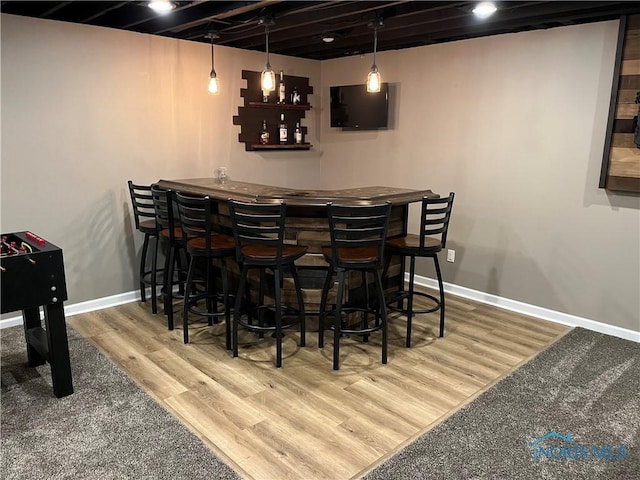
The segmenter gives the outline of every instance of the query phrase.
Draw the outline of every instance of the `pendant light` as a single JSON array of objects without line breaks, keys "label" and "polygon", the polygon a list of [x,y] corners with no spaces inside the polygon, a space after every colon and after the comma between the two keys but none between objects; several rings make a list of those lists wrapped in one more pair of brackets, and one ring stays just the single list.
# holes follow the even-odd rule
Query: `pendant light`
[{"label": "pendant light", "polygon": [[374,41],[373,60],[373,64],[367,78],[367,92],[375,93],[380,92],[381,78],[376,63],[377,41],[377,30],[383,26],[383,18],[377,18],[372,22],[368,26],[374,30]]},{"label": "pendant light", "polygon": [[265,67],[261,74],[261,87],[264,92],[270,92],[275,90],[275,74],[270,64],[269,59],[269,26],[274,24],[273,17],[260,17],[259,21],[259,25],[265,25],[266,47],[266,62]]},{"label": "pendant light", "polygon": [[220,86],[214,66],[214,40],[220,37],[216,32],[211,32],[204,38],[209,38],[211,41],[211,67],[210,78],[208,88],[209,93],[215,95],[219,93]]}]

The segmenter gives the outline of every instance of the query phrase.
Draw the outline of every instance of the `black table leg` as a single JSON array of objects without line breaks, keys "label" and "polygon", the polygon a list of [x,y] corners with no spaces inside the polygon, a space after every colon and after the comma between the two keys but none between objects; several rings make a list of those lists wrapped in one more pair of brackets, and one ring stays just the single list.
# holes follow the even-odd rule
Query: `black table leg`
[{"label": "black table leg", "polygon": [[62,303],[57,303],[44,306],[46,331],[49,354],[49,362],[51,367],[52,379],[54,394],[59,398],[73,393],[73,389],[68,346],[68,342],[64,312]]},{"label": "black table leg", "polygon": [[43,365],[46,361],[46,352],[39,352],[37,348],[31,343],[29,332],[32,329],[41,329],[42,326],[40,316],[40,307],[36,307],[23,310],[23,323],[27,348],[28,366],[33,367]]},{"label": "black table leg", "polygon": [[73,390],[65,318],[62,303],[44,305],[45,330],[42,326],[39,307],[23,309],[23,322],[27,347],[28,366],[32,367],[43,365],[46,361],[50,364],[54,394],[59,398],[72,394]]}]

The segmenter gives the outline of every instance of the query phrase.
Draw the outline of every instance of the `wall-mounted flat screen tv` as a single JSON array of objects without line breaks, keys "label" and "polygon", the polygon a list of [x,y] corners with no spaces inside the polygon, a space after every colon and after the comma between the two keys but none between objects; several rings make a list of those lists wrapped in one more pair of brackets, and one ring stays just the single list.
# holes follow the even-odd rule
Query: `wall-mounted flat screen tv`
[{"label": "wall-mounted flat screen tv", "polygon": [[382,83],[380,92],[374,93],[368,93],[365,85],[330,86],[330,113],[331,127],[341,127],[345,129],[371,130],[388,128],[389,83]]}]

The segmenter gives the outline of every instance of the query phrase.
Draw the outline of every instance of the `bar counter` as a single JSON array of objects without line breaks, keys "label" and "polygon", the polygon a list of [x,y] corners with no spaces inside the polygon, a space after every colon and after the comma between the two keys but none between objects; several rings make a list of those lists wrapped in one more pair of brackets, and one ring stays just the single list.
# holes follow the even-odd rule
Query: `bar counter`
[{"label": "bar counter", "polygon": [[222,183],[213,178],[196,178],[192,179],[168,180],[161,179],[158,183],[160,187],[182,192],[201,195],[206,195],[217,200],[226,200],[231,199],[243,201],[255,201],[261,203],[267,203],[277,201],[284,201],[287,205],[312,207],[325,206],[329,202],[344,204],[365,204],[390,202],[395,206],[421,201],[423,195],[435,195],[429,190],[417,190],[379,186],[374,186],[335,190],[303,190],[235,181],[229,181]]},{"label": "bar counter", "polygon": [[[405,234],[407,230],[409,203],[420,202],[424,196],[438,196],[430,190],[414,190],[394,187],[374,186],[337,190],[304,190],[233,181],[220,182],[213,178],[193,178],[195,179],[161,180],[156,183],[161,187],[188,194],[208,196],[216,202],[215,220],[221,227],[231,233],[231,225],[227,200],[232,199],[242,201],[269,203],[282,201],[287,204],[287,220],[285,230],[285,241],[290,244],[305,245],[308,249],[308,253],[296,262],[301,280],[305,305],[308,314],[318,309],[327,265],[321,253],[322,246],[330,245],[330,238],[326,207],[327,203],[362,205],[377,203],[390,202],[392,207],[388,230],[388,237]],[[386,282],[388,291],[397,290],[404,277],[404,266],[399,258],[393,258]],[[295,303],[295,292],[286,278],[282,297],[285,303]],[[361,284],[361,275],[349,279],[348,295],[354,293]],[[250,280],[252,295],[257,291],[257,279]],[[232,266],[230,269],[232,277],[237,277],[237,269]],[[335,292],[330,292],[329,303],[333,301]],[[268,291],[267,298],[272,294]]]}]

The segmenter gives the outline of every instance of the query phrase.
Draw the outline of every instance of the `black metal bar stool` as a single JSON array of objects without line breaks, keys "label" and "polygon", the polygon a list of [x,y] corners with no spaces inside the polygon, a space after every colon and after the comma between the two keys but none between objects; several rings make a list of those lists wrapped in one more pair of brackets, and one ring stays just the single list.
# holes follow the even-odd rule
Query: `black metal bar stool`
[{"label": "black metal bar stool", "polygon": [[[440,198],[424,197],[422,202],[419,234],[407,234],[403,236],[389,239],[385,243],[387,259],[385,270],[385,275],[392,255],[398,255],[410,258],[409,285],[408,290],[402,290],[387,300],[387,307],[391,310],[399,312],[407,316],[406,348],[411,347],[411,340],[412,318],[417,314],[425,314],[440,310],[440,327],[439,336],[443,337],[444,333],[445,313],[445,300],[442,276],[438,259],[438,253],[446,247],[447,233],[455,194],[451,192],[447,197]],[[439,288],[439,298],[427,293],[414,290],[415,268],[416,257],[427,257],[433,259]],[[435,306],[426,309],[416,310],[413,306],[415,295],[422,296],[435,302]]]},{"label": "black metal bar stool", "polygon": [[[276,338],[276,367],[282,367],[282,340],[283,330],[298,323],[300,331],[300,347],[305,346],[305,316],[303,299],[295,262],[307,252],[306,246],[284,244],[286,211],[286,203],[260,204],[229,200],[229,204],[232,226],[236,244],[236,259],[241,267],[241,271],[235,307],[233,327],[233,356],[238,357],[238,331],[240,326],[262,335],[270,330]],[[251,319],[251,313],[247,311],[247,320],[242,319],[241,304],[246,292],[249,273],[253,269],[260,269],[260,284],[257,304],[254,309],[258,310],[259,324],[254,324]],[[284,273],[291,273],[295,287],[298,305],[297,309],[287,305],[283,305],[281,293]],[[264,304],[264,290],[267,277],[267,270],[273,271],[274,293],[274,304]],[[268,311],[273,313],[273,323],[263,321],[264,314]],[[283,317],[295,315],[298,320],[283,324]]]},{"label": "black metal bar stool", "polygon": [[[151,293],[152,313],[157,314],[157,297],[156,290],[158,283],[158,276],[162,271],[157,271],[158,234],[158,230],[155,219],[155,209],[150,185],[138,185],[129,180],[128,184],[134,216],[135,225],[137,230],[144,234],[144,239],[140,262],[139,272],[140,294],[142,302],[146,302],[146,286],[151,287]],[[154,242],[151,270],[146,270],[147,259],[149,244],[152,238]]]},{"label": "black metal bar stool", "polygon": [[[234,238],[217,230],[220,226],[215,223],[213,208],[218,205],[208,197],[194,197],[175,192],[175,199],[177,204],[181,226],[186,243],[186,247],[190,259],[184,296],[183,317],[184,344],[189,343],[188,322],[189,313],[206,317],[211,326],[214,320],[224,316],[226,329],[226,346],[227,350],[231,349],[231,331],[230,327],[231,319],[230,315],[231,309],[226,259],[234,255],[235,247]],[[222,292],[218,292],[215,275],[214,260],[219,263]],[[196,290],[195,285],[198,281],[195,276],[199,265],[205,278],[201,281],[204,289]],[[202,300],[205,304],[205,309],[197,304]],[[220,302],[224,307],[221,312],[217,306]]]},{"label": "black metal bar stool", "polygon": [[[163,189],[152,184],[151,189],[156,215],[156,222],[160,243],[166,247],[162,295],[164,302],[164,312],[167,317],[167,325],[169,330],[174,330],[174,322],[173,318],[174,312],[174,299],[183,299],[187,272],[186,265],[189,260],[177,209],[175,208],[172,191]],[[178,284],[178,295],[174,295],[174,288]],[[187,262],[183,265],[183,258]]]},{"label": "black metal bar stool", "polygon": [[[382,363],[387,364],[387,313],[379,268],[383,268],[384,246],[391,209],[391,203],[380,205],[364,205],[352,206],[327,204],[331,241],[331,247],[322,247],[322,252],[329,266],[321,299],[318,342],[319,348],[323,348],[326,315],[334,314],[334,335],[333,370],[339,370],[339,353],[341,336],[346,334],[359,335],[366,341],[371,333],[382,330]],[[359,306],[351,302],[343,303],[347,271],[360,272],[365,292],[363,303]],[[333,274],[337,272],[338,284],[335,310],[327,311],[327,302],[328,294],[334,284]],[[377,300],[372,306],[370,302],[367,274],[373,275]],[[361,319],[358,325],[349,325],[347,315],[352,313],[360,313]],[[371,313],[373,322],[368,318]]]}]

